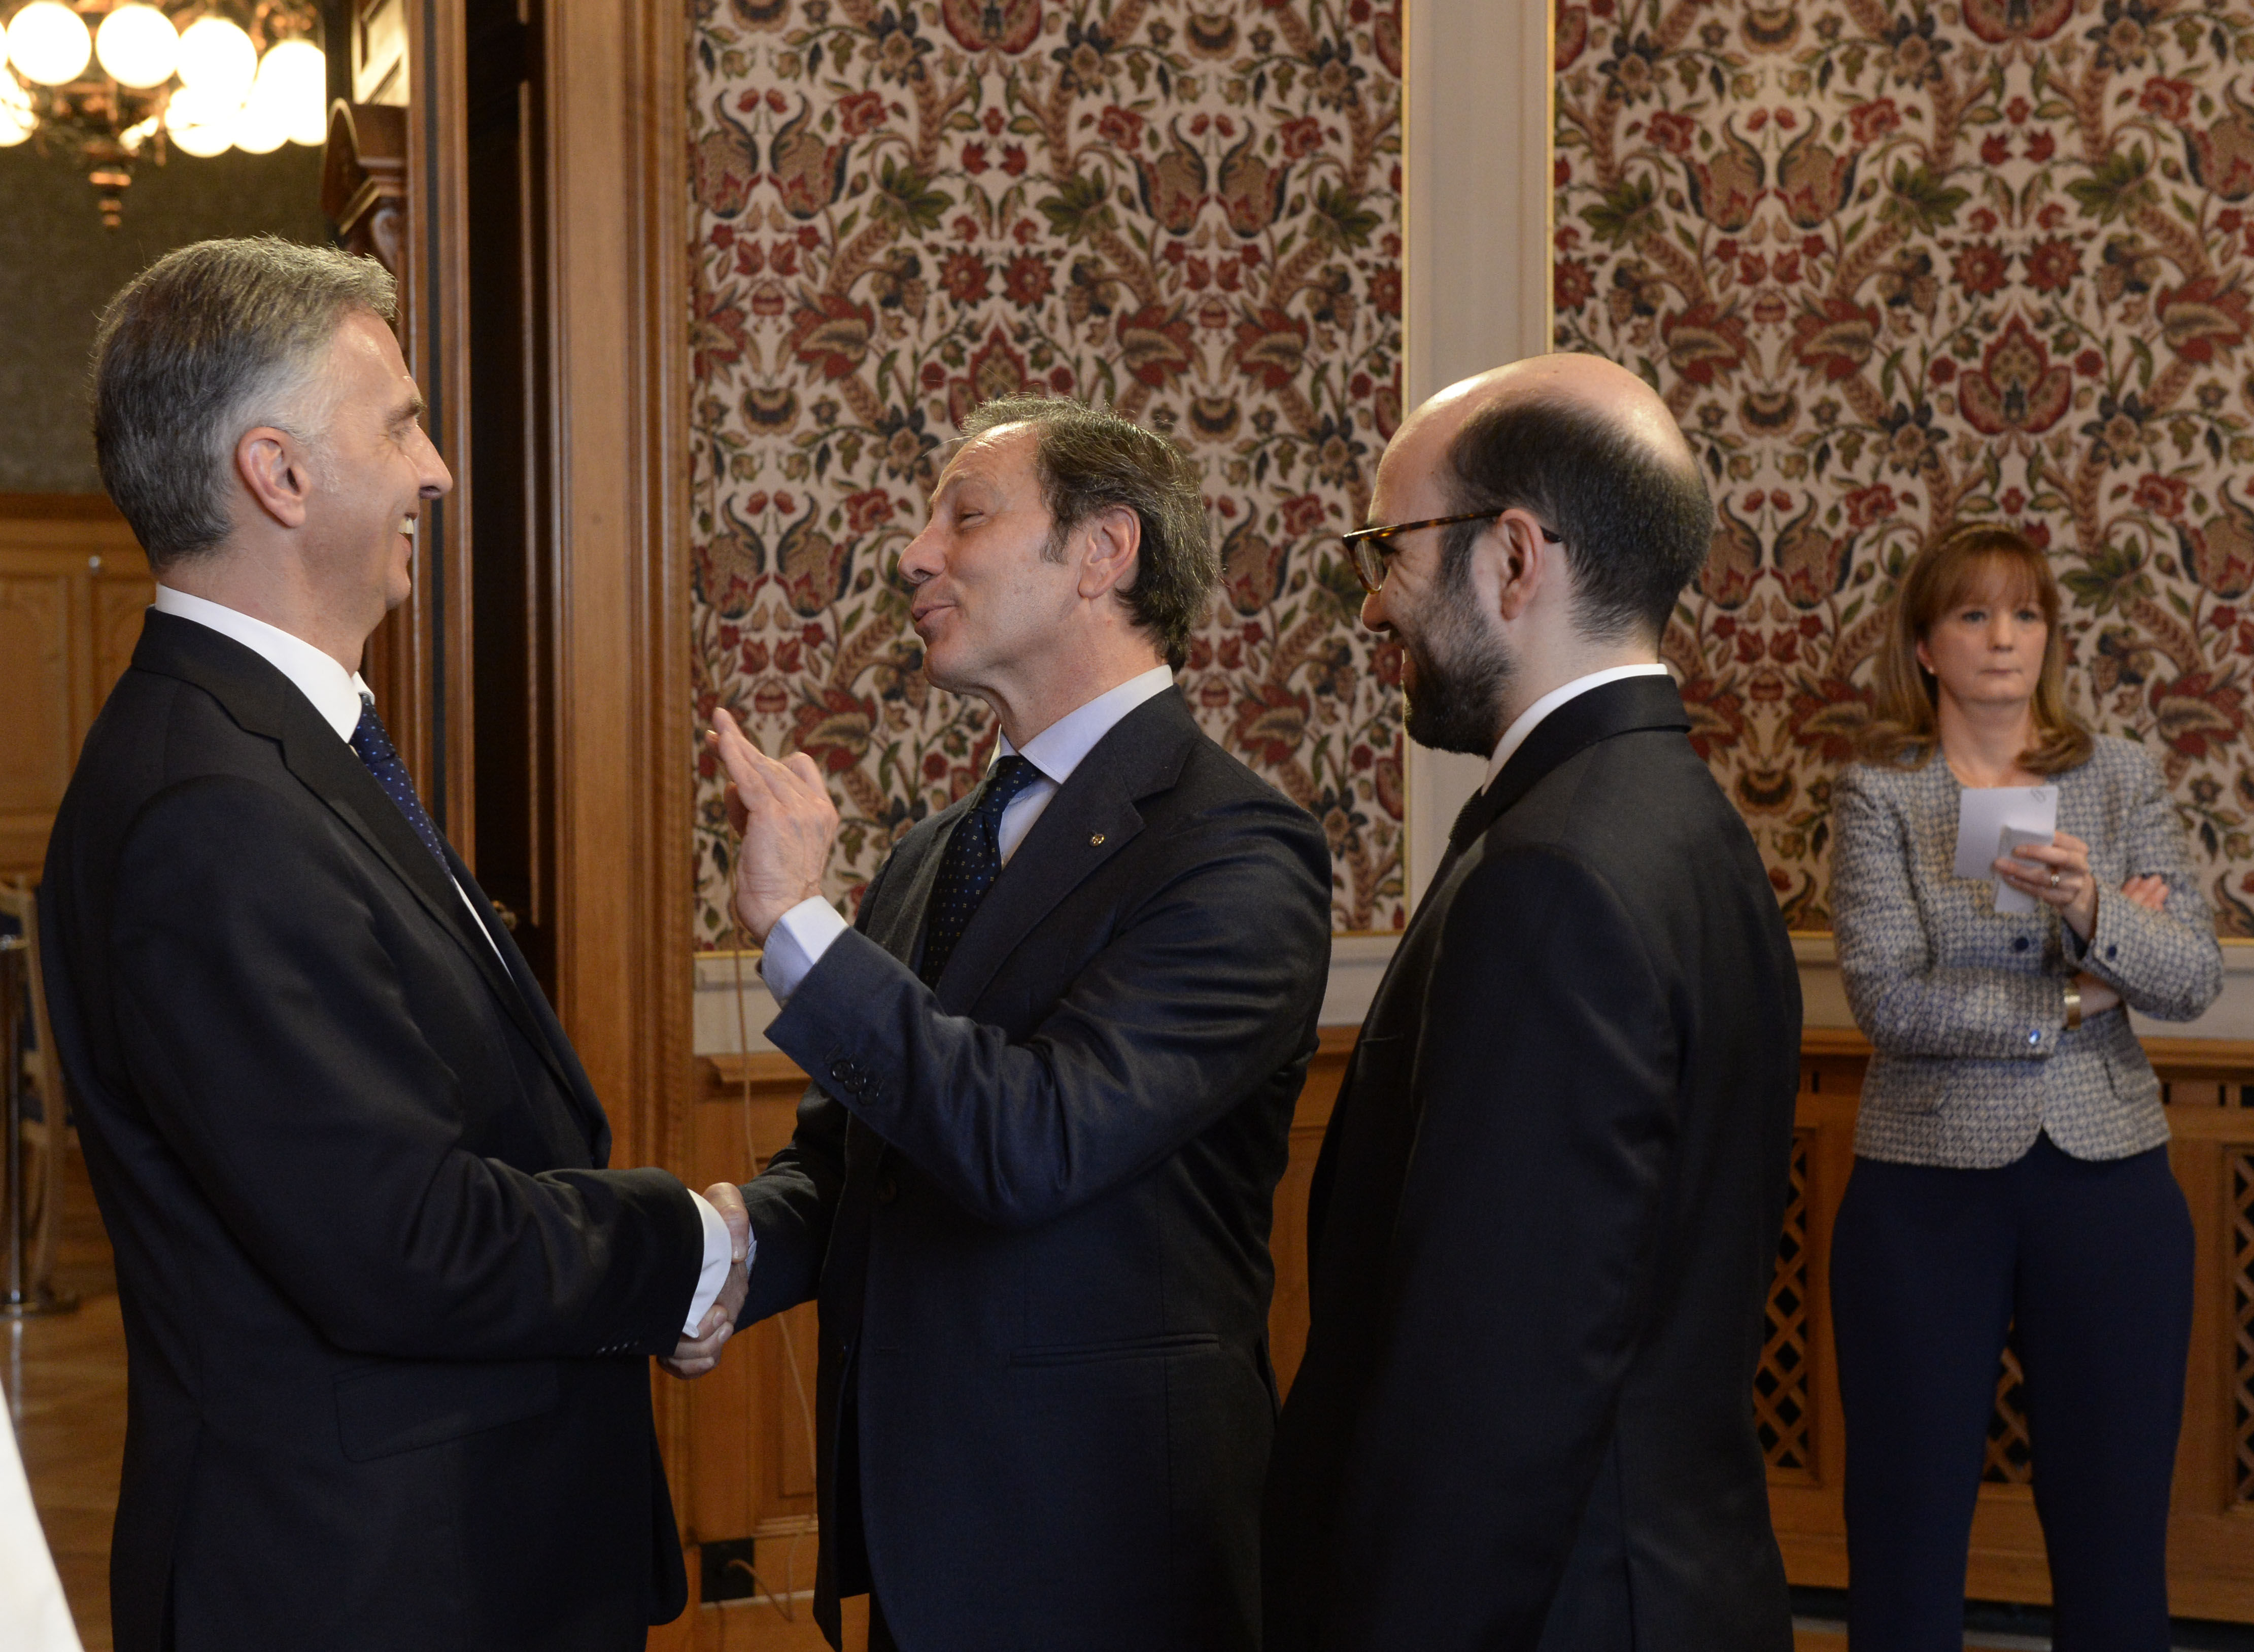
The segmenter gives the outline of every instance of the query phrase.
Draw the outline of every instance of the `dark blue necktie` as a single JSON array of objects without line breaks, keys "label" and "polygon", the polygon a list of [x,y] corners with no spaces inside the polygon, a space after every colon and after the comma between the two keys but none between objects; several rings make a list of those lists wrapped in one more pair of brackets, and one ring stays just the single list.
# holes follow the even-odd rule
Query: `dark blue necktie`
[{"label": "dark blue necktie", "polygon": [[450,878],[451,872],[438,832],[417,797],[406,766],[398,755],[371,699],[363,696],[361,714],[348,743]]},{"label": "dark blue necktie", "polygon": [[998,878],[1002,866],[998,834],[1001,818],[1009,804],[1028,786],[1043,778],[1040,771],[1024,757],[1013,753],[1000,757],[990,772],[976,803],[957,825],[946,847],[930,899],[920,977],[928,984],[936,984],[978,907]]}]

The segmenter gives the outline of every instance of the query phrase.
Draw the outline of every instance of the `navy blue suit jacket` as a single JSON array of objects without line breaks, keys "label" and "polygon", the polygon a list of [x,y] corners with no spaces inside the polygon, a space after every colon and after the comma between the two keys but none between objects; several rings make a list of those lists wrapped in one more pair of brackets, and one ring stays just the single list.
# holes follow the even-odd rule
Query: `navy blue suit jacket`
[{"label": "navy blue suit jacket", "polygon": [[866,892],[856,928],[832,943],[768,1032],[813,1077],[793,1141],[745,1191],[758,1244],[744,1320],[820,1300],[818,1617],[836,1642],[838,1596],[874,1586],[895,1634],[918,1652],[1142,1652],[1257,1646],[1257,1504],[1276,1408],[1266,1346],[1271,1207],[1327,974],[1330,872],[1316,823],[1200,733],[1172,690],[1130,711],[1073,772],[1004,870],[933,990],[914,970],[934,876],[967,799],[910,831]]}]

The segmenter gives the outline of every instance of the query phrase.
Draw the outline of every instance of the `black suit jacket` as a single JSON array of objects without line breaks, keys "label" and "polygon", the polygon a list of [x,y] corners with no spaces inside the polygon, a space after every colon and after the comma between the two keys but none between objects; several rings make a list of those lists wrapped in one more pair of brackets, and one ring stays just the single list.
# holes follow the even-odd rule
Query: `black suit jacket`
[{"label": "black suit jacket", "polygon": [[942,848],[970,799],[911,830],[865,893],[857,930],[836,940],[792,997],[768,1036],[814,1075],[792,1144],[745,1190],[757,1242],[746,1321],[819,1295],[819,1563],[816,1613],[836,1642],[838,1596],[874,1586],[895,1634],[917,1652],[1144,1652],[1257,1645],[1257,1503],[1276,1410],[1266,1345],[1271,1203],[1324,990],[1329,948],[1329,857],[1316,824],[1200,733],[1172,690],[1130,711],[1073,772],[1003,872],[933,990],[912,969]]},{"label": "black suit jacket", "polygon": [[[91,732],[52,835],[40,900],[52,1022],[116,1262],[129,1353],[129,1429],[112,1558],[112,1605],[120,1652],[249,1652],[292,1648],[623,1652],[683,1606],[686,1584],[651,1421],[647,1354],[671,1351],[702,1265],[702,1226],[684,1188],[662,1171],[604,1171],[610,1134],[582,1068],[505,929],[479,924],[380,786],[296,687],[257,654],[204,626],[151,612],[133,661]],[[451,870],[483,914],[491,909],[458,860]]]},{"label": "black suit jacket", "polygon": [[1449,860],[1415,915],[1371,1008],[1319,1162],[1311,1204],[1312,1330],[1276,1442],[1264,1529],[1270,1651],[1626,1652],[1632,1648],[1782,1652],[1792,1644],[1785,1581],[1772,1530],[1750,1397],[1787,1187],[1801,1012],[1796,966],[1773,892],[1745,827],[1688,743],[1682,702],[1665,678],[1638,676],[1587,691],[1547,717],[1459,822]]}]

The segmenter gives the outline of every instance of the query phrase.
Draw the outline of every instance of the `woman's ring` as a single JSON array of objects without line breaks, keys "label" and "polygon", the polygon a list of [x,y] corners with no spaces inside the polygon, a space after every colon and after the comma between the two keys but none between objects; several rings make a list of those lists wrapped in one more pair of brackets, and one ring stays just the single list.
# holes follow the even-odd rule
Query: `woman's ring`
[{"label": "woman's ring", "polygon": [[2054,890],[2061,886],[2061,873],[2055,868],[2051,874],[2049,880],[2049,886]]}]

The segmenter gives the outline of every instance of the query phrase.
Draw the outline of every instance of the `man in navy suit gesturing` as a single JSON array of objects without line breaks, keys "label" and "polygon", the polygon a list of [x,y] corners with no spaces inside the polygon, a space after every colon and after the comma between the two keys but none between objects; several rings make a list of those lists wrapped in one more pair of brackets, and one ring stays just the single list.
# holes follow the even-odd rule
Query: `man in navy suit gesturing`
[{"label": "man in navy suit gesturing", "polygon": [[987,701],[1000,724],[999,754],[980,788],[907,833],[871,885],[851,929],[818,896],[836,818],[809,758],[766,759],[722,716],[714,732],[744,823],[734,903],[783,1010],[767,1036],[813,1075],[793,1141],[744,1192],[756,1246],[745,1322],[812,1298],[820,1302],[818,1618],[836,1642],[839,1595],[872,1592],[872,1645],[925,1652],[1154,1652],[1258,1645],[1257,1511],[1277,1402],[1266,1348],[1270,1210],[1328,969],[1330,864],[1319,828],[1198,731],[1171,675],[1216,573],[1194,467],[1165,438],[1074,402],[1020,398],[982,408],[934,493],[930,522],[900,562],[933,682]]}]

